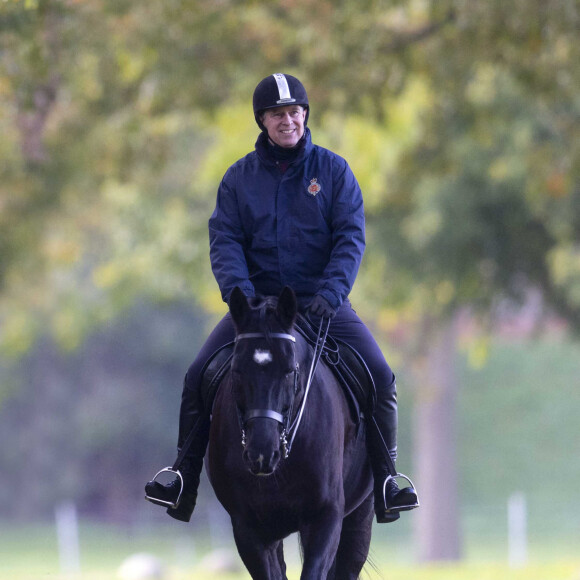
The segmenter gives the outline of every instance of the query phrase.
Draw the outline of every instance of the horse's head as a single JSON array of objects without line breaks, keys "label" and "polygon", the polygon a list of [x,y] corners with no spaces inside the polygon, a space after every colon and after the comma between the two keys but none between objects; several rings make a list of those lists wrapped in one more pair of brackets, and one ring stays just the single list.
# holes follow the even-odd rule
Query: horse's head
[{"label": "horse's head", "polygon": [[244,449],[243,458],[250,471],[256,475],[266,476],[273,473],[285,451],[286,441],[286,430],[290,419],[298,385],[295,340],[292,331],[297,312],[296,298],[291,288],[285,288],[278,298],[252,299],[248,300],[240,289],[236,288],[231,294],[229,306],[236,330],[236,342],[231,368],[233,390],[240,416]]}]

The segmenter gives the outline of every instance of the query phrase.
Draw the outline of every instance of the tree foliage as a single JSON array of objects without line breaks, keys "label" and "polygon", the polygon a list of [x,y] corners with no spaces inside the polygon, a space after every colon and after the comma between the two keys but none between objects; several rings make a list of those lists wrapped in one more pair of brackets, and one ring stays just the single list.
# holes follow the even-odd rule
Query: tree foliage
[{"label": "tree foliage", "polygon": [[[402,157],[395,176],[395,184],[381,214],[372,218],[387,235],[385,243],[394,236],[404,243],[390,245],[398,265],[414,269],[414,279],[423,281],[419,289],[430,310],[438,305],[451,311],[460,303],[483,306],[486,312],[503,297],[522,297],[531,286],[543,289],[547,303],[578,327],[574,256],[578,250],[578,136],[574,126],[580,112],[572,87],[577,80],[575,34],[578,24],[577,3],[539,4],[514,2],[469,6],[469,13],[456,13],[456,24],[432,39],[432,50],[423,52],[422,68],[433,99],[424,113],[421,138]],[[395,295],[408,294],[408,288],[401,288]]]},{"label": "tree foliage", "polygon": [[[275,70],[289,70],[303,78],[313,101],[311,122],[325,144],[341,143],[338,151],[357,161],[362,174],[374,173],[367,209],[371,245],[367,269],[372,277],[383,271],[387,289],[378,305],[401,305],[401,299],[452,308],[458,301],[490,305],[497,296],[521,291],[528,284],[540,285],[549,303],[573,321],[578,319],[579,292],[578,253],[578,103],[574,88],[578,83],[578,4],[573,1],[464,3],[452,0],[408,3],[367,0],[362,3],[301,0],[285,3],[171,0],[157,5],[106,1],[14,0],[2,3],[0,15],[0,86],[2,93],[2,224],[0,278],[6,328],[2,342],[18,351],[30,343],[36,324],[26,313],[38,311],[65,345],[75,346],[89,327],[122,308],[137,294],[148,293],[168,298],[198,295],[205,306],[217,303],[209,280],[205,226],[220,172],[238,153],[252,148],[250,97],[257,80]],[[248,109],[247,139],[231,147],[243,115],[241,105]],[[374,294],[362,277],[361,288]]]},{"label": "tree foliage", "polygon": [[[222,0],[170,0],[138,3],[125,0],[4,0],[0,5],[0,345],[5,356],[29,353],[40,336],[72,351],[112,319],[121,320],[139,300],[164,306],[177,302],[215,313],[225,310],[208,267],[207,224],[219,181],[228,165],[252,148],[257,132],[251,109],[251,94],[259,79],[278,70],[294,74],[306,84],[311,102],[310,124],[316,141],[347,158],[362,185],[366,203],[368,250],[353,294],[359,311],[391,337],[392,348],[430,336],[418,322],[445,321],[466,306],[492,321],[506,300],[523,301],[531,289],[541,294],[548,312],[556,312],[580,329],[580,103],[577,92],[580,81],[580,7],[577,0],[490,0],[482,3],[457,0],[289,0],[285,2]],[[41,342],[28,388],[11,389],[11,403],[20,413],[22,398],[39,396],[51,410],[68,409],[75,421],[86,420],[93,409],[127,408],[135,392],[92,381],[85,404],[72,396],[78,379],[53,347]],[[110,455],[110,437],[124,434],[89,421],[89,440],[103,442],[90,448],[95,463],[124,464],[126,449]],[[77,363],[87,369],[95,360],[83,350]],[[42,368],[51,362],[50,383],[43,383]],[[3,406],[11,382],[1,381]],[[133,416],[127,423],[146,438]],[[60,433],[52,443],[57,447],[67,438]]]}]

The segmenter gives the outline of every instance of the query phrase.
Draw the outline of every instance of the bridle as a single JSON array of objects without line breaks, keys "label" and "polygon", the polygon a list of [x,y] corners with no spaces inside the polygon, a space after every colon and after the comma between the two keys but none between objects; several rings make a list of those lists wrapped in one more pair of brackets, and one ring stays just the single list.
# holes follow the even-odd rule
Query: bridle
[{"label": "bridle", "polygon": [[[270,409],[248,409],[243,415],[238,411],[242,440],[242,447],[246,449],[246,437],[245,426],[248,421],[255,418],[267,418],[275,420],[282,425],[282,430],[280,436],[280,442],[285,458],[289,452],[288,448],[287,433],[288,422],[292,409],[286,417],[277,411]],[[288,340],[294,343],[297,341],[293,335],[286,333],[272,333],[253,332],[249,333],[242,333],[236,336],[235,342],[245,339],[269,338]],[[298,383],[298,365],[296,365],[294,371],[294,395],[296,394]]]},{"label": "bridle", "polygon": [[[319,327],[304,394],[300,408],[292,423],[288,425],[292,415],[292,407],[286,416],[272,409],[248,409],[243,415],[239,411],[239,417],[243,448],[246,448],[246,440],[245,425],[250,419],[259,418],[270,418],[281,424],[282,428],[279,439],[284,459],[289,456],[297,431],[302,419],[306,403],[315,372],[327,337],[331,319],[322,318]],[[294,335],[286,333],[274,333],[253,332],[249,333],[242,333],[236,336],[235,341],[258,338],[271,338],[291,341],[295,344],[296,340]],[[294,369],[294,395],[296,395],[298,388],[299,367],[297,362]]]}]

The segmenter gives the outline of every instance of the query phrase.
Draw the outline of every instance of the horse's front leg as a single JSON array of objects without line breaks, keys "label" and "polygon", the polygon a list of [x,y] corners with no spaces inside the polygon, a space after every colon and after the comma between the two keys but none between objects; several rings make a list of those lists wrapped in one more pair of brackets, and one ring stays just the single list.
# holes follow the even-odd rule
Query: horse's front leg
[{"label": "horse's front leg", "polygon": [[283,547],[281,541],[266,541],[260,537],[256,530],[240,522],[236,523],[232,518],[234,537],[238,551],[242,560],[253,580],[287,580],[283,555]]},{"label": "horse's front leg", "polygon": [[331,568],[339,545],[343,515],[343,510],[338,507],[334,506],[327,509],[309,522],[301,527],[300,535],[304,553],[304,559],[302,573],[299,580],[317,580],[326,579]]},{"label": "horse's front leg", "polygon": [[371,492],[359,507],[343,519],[341,535],[337,553],[332,569],[328,576],[328,580],[357,580],[367,559],[372,536],[372,522],[374,514],[374,498]]}]

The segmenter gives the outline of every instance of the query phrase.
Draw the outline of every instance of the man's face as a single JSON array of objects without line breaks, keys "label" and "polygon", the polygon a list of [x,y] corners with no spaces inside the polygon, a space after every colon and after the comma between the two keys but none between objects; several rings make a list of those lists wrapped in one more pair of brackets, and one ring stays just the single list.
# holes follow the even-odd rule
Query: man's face
[{"label": "man's face", "polygon": [[278,145],[285,148],[291,148],[297,145],[304,133],[304,124],[306,116],[306,111],[301,105],[289,105],[266,110],[261,121],[267,130],[269,138]]}]

